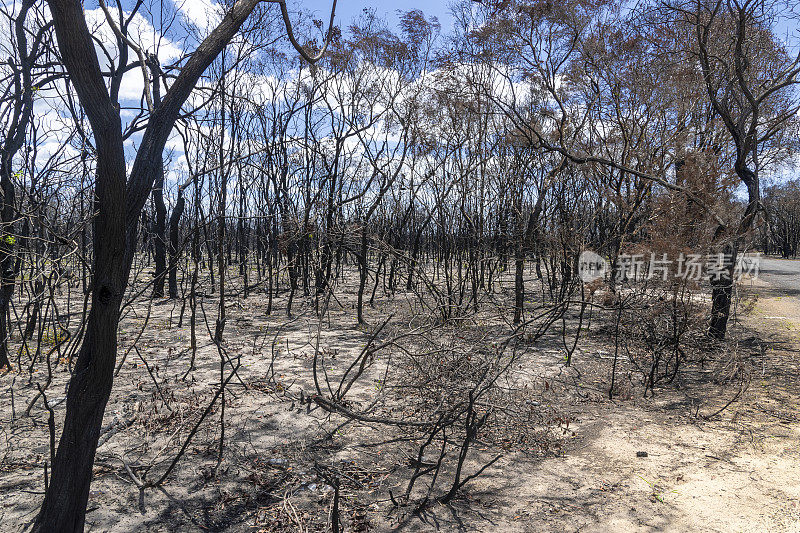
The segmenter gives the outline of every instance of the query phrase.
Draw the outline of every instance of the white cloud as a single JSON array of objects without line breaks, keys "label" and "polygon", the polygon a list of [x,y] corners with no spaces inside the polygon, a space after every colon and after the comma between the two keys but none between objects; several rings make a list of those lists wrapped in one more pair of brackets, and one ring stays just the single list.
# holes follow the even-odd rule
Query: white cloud
[{"label": "white cloud", "polygon": [[[155,53],[162,63],[172,61],[181,56],[182,51],[179,46],[160,34],[158,30],[144,17],[140,13],[136,13],[128,26],[128,37],[146,52]],[[101,39],[109,52],[115,55],[118,53],[116,46],[117,40],[113,31],[106,21],[106,17],[101,9],[85,10],[87,23],[94,36]],[[135,54],[131,49],[129,56],[131,60],[135,59]],[[98,57],[103,58],[104,54],[98,49]],[[124,12],[126,17],[131,14]]]},{"label": "white cloud", "polygon": [[217,25],[222,20],[222,7],[217,3],[212,0],[175,0],[176,7],[183,16],[185,20],[202,30],[207,30]]}]

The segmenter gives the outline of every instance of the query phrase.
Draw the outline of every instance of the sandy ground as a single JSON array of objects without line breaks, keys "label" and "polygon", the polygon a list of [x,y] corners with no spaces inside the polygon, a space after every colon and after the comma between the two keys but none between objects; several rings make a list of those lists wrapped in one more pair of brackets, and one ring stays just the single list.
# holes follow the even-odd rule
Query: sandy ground
[{"label": "sandy ground", "polygon": [[[726,359],[710,359],[707,365],[686,368],[672,385],[656,388],[656,395],[644,399],[636,384],[613,400],[607,400],[608,346],[591,335],[576,350],[572,369],[562,366],[563,353],[544,344],[526,354],[515,372],[530,386],[528,402],[547,414],[548,448],[507,446],[501,459],[468,485],[451,505],[435,504],[418,514],[399,512],[388,503],[387,491],[402,491],[404,446],[393,443],[383,427],[356,423],[320,441],[343,420],[297,404],[291,391],[311,389],[310,373],[316,328],[313,312],[304,313],[288,324],[282,316],[265,317],[263,298],[252,297],[230,307],[225,347],[231,357],[241,357],[240,382],[234,379],[226,396],[225,458],[215,471],[221,411],[215,407],[163,488],[138,491],[124,465],[138,476],[151,464],[151,478],[163,471],[211,398],[219,378],[219,355],[203,331],[197,371],[182,382],[188,364],[186,323],[177,328],[177,310],[171,303],[152,307],[148,325],[137,344],[154,375],[152,379],[134,350],[128,353],[108,407],[90,497],[86,531],[324,531],[332,496],[331,488],[314,468],[315,460],[336,464],[346,475],[342,506],[346,531],[773,531],[800,531],[800,432],[797,337],[800,326],[800,300],[765,278],[743,284],[738,320],[732,332],[749,378],[746,388],[738,382],[713,380]],[[37,391],[26,375],[9,374],[0,378],[0,522],[4,531],[23,531],[36,514],[43,487],[43,463],[49,453],[45,412],[40,401],[27,417],[20,415]],[[331,355],[331,372],[366,343],[369,329],[357,327],[349,293],[341,295],[342,305],[322,328],[319,345]],[[123,353],[138,336],[147,308],[137,307],[125,319],[121,333]],[[62,368],[48,391],[60,425],[66,373]],[[473,469],[495,455],[497,448],[482,444],[467,466]],[[275,381],[267,380],[271,353],[278,353]],[[379,323],[387,309],[369,309],[368,322]],[[17,417],[11,422],[11,390]]]}]

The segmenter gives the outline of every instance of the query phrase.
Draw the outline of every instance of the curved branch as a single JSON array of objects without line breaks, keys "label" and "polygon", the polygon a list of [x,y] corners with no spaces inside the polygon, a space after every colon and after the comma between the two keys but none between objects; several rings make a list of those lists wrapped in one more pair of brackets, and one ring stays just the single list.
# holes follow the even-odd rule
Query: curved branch
[{"label": "curved branch", "polygon": [[331,8],[328,30],[327,30],[323,47],[316,56],[310,56],[295,38],[285,0],[273,0],[273,3],[279,3],[284,24],[286,29],[289,40],[298,53],[309,63],[314,64],[322,58],[326,51],[332,36],[332,31],[335,15],[337,0],[333,0]]}]

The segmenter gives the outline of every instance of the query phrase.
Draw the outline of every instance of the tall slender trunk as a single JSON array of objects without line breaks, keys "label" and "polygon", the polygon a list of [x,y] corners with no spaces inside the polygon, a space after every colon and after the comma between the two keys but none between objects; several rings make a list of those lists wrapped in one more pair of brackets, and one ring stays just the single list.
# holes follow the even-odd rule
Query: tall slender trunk
[{"label": "tall slender trunk", "polygon": [[226,319],[225,297],[226,283],[226,272],[227,266],[230,262],[229,250],[226,262],[226,216],[228,176],[228,170],[225,164],[225,135],[226,113],[226,78],[224,74],[225,58],[223,54],[222,59],[223,76],[220,81],[220,92],[221,98],[220,107],[221,115],[219,135],[219,169],[217,217],[217,245],[219,276],[219,286],[220,290],[218,312],[214,336],[214,340],[218,343],[222,342]]},{"label": "tall slender trunk", "polygon": [[0,188],[3,194],[2,208],[0,210],[0,215],[2,219],[2,230],[0,234],[0,369],[11,367],[8,355],[8,338],[10,331],[8,321],[10,301],[13,295],[15,278],[14,265],[14,225],[13,221],[14,213],[15,191],[11,176],[10,162],[4,159],[0,164]]},{"label": "tall slender trunk", "polygon": [[519,324],[521,321],[523,313],[524,299],[524,252],[521,242],[517,246],[515,254],[515,303],[513,324]]},{"label": "tall slender trunk", "polygon": [[164,175],[163,154],[158,154],[156,163],[157,172],[152,193],[152,196],[155,208],[154,233],[154,249],[155,267],[152,298],[160,298],[164,296],[164,287],[167,274],[166,253],[166,210],[163,193],[164,183]]},{"label": "tall slender trunk", "polygon": [[359,286],[357,296],[357,318],[359,324],[364,324],[363,311],[363,300],[367,277],[368,272],[367,271],[368,262],[367,257],[368,249],[367,228],[366,223],[364,223],[361,232],[361,244],[360,253],[358,257],[359,265],[359,272],[360,276],[359,281]]},{"label": "tall slender trunk", "polygon": [[177,265],[179,258],[179,236],[180,222],[185,206],[185,201],[182,188],[179,188],[177,200],[170,217],[169,226],[169,254],[168,277],[168,285],[169,297],[173,299],[178,298],[177,271]]}]

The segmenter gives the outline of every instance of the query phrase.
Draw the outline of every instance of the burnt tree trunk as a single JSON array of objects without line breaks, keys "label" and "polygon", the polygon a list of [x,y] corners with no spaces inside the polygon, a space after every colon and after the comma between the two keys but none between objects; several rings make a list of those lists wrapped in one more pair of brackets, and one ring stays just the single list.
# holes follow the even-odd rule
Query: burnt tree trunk
[{"label": "burnt tree trunk", "polygon": [[359,284],[357,296],[357,317],[359,325],[365,323],[363,316],[363,299],[368,273],[367,269],[368,267],[368,242],[366,221],[364,222],[361,229],[360,252],[357,258],[359,265]]},{"label": "burnt tree trunk", "polygon": [[169,298],[174,299],[178,297],[177,270],[177,265],[179,258],[179,236],[180,222],[185,206],[185,201],[182,188],[179,188],[177,200],[170,217],[169,224],[169,254],[168,277],[168,288]]},{"label": "burnt tree trunk", "polygon": [[737,245],[728,243],[724,248],[723,255],[724,260],[722,267],[711,280],[712,290],[712,303],[708,333],[711,338],[721,340],[725,338],[729,319],[732,300],[735,267],[737,259]]},{"label": "burnt tree trunk", "polygon": [[152,193],[155,210],[154,233],[154,251],[155,267],[152,298],[160,298],[164,296],[164,287],[167,274],[166,253],[166,208],[163,195],[164,181],[164,175],[163,156],[160,152],[156,157],[156,161],[157,173]]},{"label": "burnt tree trunk", "polygon": [[121,303],[127,284],[135,249],[138,219],[158,173],[157,157],[161,153],[181,108],[200,76],[235,34],[257,4],[259,0],[240,0],[231,7],[220,23],[198,47],[183,66],[161,104],[153,112],[146,128],[129,177],[126,182],[126,166],[119,108],[109,95],[85,18],[82,4],[77,0],[48,0],[61,57],[83,108],[90,122],[96,146],[96,180],[94,200],[94,250],[91,304],[84,337],[67,394],[65,419],[52,470],[52,477],[32,531],[51,533],[83,531],[94,458],[105,408],[112,389]]}]

